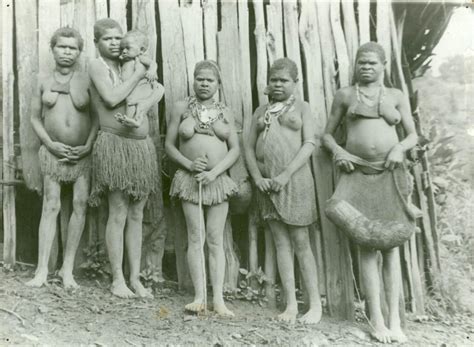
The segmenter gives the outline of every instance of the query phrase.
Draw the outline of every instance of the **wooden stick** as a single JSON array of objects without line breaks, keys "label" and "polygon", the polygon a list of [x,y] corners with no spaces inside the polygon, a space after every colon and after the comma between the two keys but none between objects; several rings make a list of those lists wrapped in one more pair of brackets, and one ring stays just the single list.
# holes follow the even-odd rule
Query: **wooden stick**
[{"label": "wooden stick", "polygon": [[346,43],[343,32],[341,22],[340,15],[341,11],[340,6],[340,2],[334,0],[330,2],[330,17],[332,32],[333,33],[335,50],[338,64],[339,86],[344,87],[349,86],[351,81],[350,69],[350,65]]},{"label": "wooden stick", "polygon": [[218,22],[217,5],[217,0],[204,0],[203,3],[204,29],[204,35],[205,59],[211,59],[217,62],[217,26]]},{"label": "wooden stick", "polygon": [[53,70],[55,65],[50,49],[50,39],[54,31],[60,27],[60,0],[38,0],[38,48],[39,68],[39,72],[47,74]]},{"label": "wooden stick", "polygon": [[[14,87],[13,40],[13,0],[6,0],[2,2],[2,53],[3,101],[2,107],[3,111],[3,180],[12,182],[15,178],[14,149]],[[16,257],[16,226],[15,203],[15,190],[14,186],[3,186],[3,219],[4,245],[3,256],[4,262],[7,267],[11,267],[15,265]]]},{"label": "wooden stick", "polygon": [[350,74],[352,77],[353,71],[353,65],[355,60],[356,52],[357,51],[359,42],[358,37],[358,30],[354,10],[354,0],[345,0],[341,1],[343,17],[343,21],[344,33],[346,41],[347,50],[350,64]]},{"label": "wooden stick", "polygon": [[21,323],[24,328],[25,326],[25,320],[18,314],[13,311],[0,307],[0,311],[1,311],[5,312],[14,316],[19,320],[20,320]]},{"label": "wooden stick", "polygon": [[385,73],[390,77],[391,71],[391,51],[392,53],[390,36],[391,34],[390,26],[390,22],[391,0],[377,0],[376,11],[376,21],[377,19],[376,30],[377,42],[383,47],[386,55],[386,59],[387,63],[385,69]]},{"label": "wooden stick", "polygon": [[126,22],[127,15],[126,8],[127,4],[127,0],[112,0],[114,1],[109,1],[109,17],[112,18],[118,22],[124,32],[128,31],[127,24],[127,20]]},{"label": "wooden stick", "polygon": [[283,40],[282,13],[282,7],[281,0],[272,0],[270,4],[266,5],[267,19],[267,30],[266,37],[267,49],[269,60],[270,66],[275,60],[284,56]]},{"label": "wooden stick", "polygon": [[95,16],[96,20],[97,20],[109,17],[108,16],[108,9],[107,0],[95,0]]},{"label": "wooden stick", "polygon": [[265,104],[268,100],[264,92],[267,85],[267,59],[266,42],[265,21],[264,16],[263,1],[253,1],[254,10],[255,16],[255,25],[254,34],[256,42],[257,68],[257,75],[256,79],[258,95],[258,101],[259,105]]},{"label": "wooden stick", "polygon": [[297,82],[296,92],[295,94],[304,99],[303,85],[302,68],[301,58],[301,54],[299,42],[298,23],[298,5],[297,1],[293,0],[285,0],[283,3],[283,10],[284,40],[285,46],[286,56],[291,59],[296,63],[300,77]]}]

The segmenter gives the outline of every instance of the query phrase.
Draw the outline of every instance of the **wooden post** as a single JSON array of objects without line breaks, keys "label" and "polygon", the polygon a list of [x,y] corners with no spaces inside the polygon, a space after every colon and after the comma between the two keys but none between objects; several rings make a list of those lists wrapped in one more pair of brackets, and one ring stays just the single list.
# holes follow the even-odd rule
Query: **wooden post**
[{"label": "wooden post", "polygon": [[258,95],[258,101],[259,105],[263,105],[267,102],[267,98],[264,92],[267,85],[267,60],[266,43],[265,22],[263,5],[263,1],[253,1],[254,10],[255,16],[255,25],[254,34],[256,42],[257,68],[257,73],[256,80]]},{"label": "wooden post", "polygon": [[377,41],[384,49],[386,55],[387,63],[385,67],[385,73],[390,77],[391,69],[391,53],[390,26],[390,13],[392,4],[390,0],[377,0],[376,13],[376,31]]},{"label": "wooden post", "polygon": [[[14,135],[14,74],[13,51],[13,1],[9,0],[3,0],[2,5],[2,56],[3,98],[2,102],[3,128],[3,179],[7,182],[15,179]],[[15,204],[15,190],[14,186],[3,185],[3,223],[4,241],[3,258],[5,267],[10,268],[14,266],[16,261],[16,227]]]},{"label": "wooden post", "polygon": [[283,13],[284,39],[286,56],[295,62],[298,68],[299,78],[297,82],[296,93],[299,97],[304,98],[303,85],[303,75],[301,59],[301,54],[299,42],[298,27],[298,4],[296,0],[285,0],[283,3]]},{"label": "wooden post", "polygon": [[109,2],[109,15],[110,17],[118,22],[124,32],[128,31],[126,18],[127,18],[126,8],[127,4],[127,0],[114,0]]},{"label": "wooden post", "polygon": [[199,3],[199,0],[193,0],[190,5],[183,1],[179,10],[180,14],[181,22],[183,33],[184,51],[184,55],[186,63],[188,83],[188,94],[193,95],[193,85],[194,77],[193,75],[195,64],[204,59],[204,47],[202,21],[202,10]]},{"label": "wooden post", "polygon": [[18,93],[19,105],[20,127],[20,140],[23,177],[28,188],[39,193],[42,193],[42,177],[39,162],[38,151],[41,144],[39,139],[33,129],[30,120],[31,113],[30,106],[31,96],[36,88],[38,69],[37,32],[37,13],[36,0],[26,0],[24,1],[19,1],[15,4],[16,36],[17,42],[28,42],[28,45],[20,44],[16,45],[17,59],[16,67],[18,72],[18,90],[22,92]]},{"label": "wooden post", "polygon": [[354,63],[359,41],[358,38],[358,30],[354,10],[354,0],[345,0],[341,1],[343,17],[343,21],[344,33],[346,41],[347,50],[350,64],[350,76],[352,76],[353,72],[352,66]]},{"label": "wooden post", "polygon": [[359,45],[363,44],[370,41],[370,0],[358,0],[358,13],[359,35]]},{"label": "wooden post", "polygon": [[351,80],[350,69],[350,64],[348,54],[346,43],[343,32],[340,17],[341,10],[340,9],[340,1],[331,1],[330,4],[330,15],[331,27],[333,35],[334,41],[335,50],[338,64],[339,86],[344,87],[350,85]]},{"label": "wooden post", "polygon": [[281,0],[271,0],[270,4],[266,5],[267,19],[267,30],[266,39],[268,56],[270,66],[277,59],[284,57],[283,35],[282,5]]},{"label": "wooden post", "polygon": [[96,52],[94,40],[93,26],[95,22],[95,11],[94,0],[76,0],[74,10],[74,23],[73,27],[80,32],[81,36],[83,37],[84,43],[83,51],[80,57],[80,66],[82,67],[83,71],[87,71],[88,62],[91,58],[95,58]]},{"label": "wooden post", "polygon": [[96,20],[97,20],[109,17],[108,16],[108,9],[107,0],[95,0],[95,16]]},{"label": "wooden post", "polygon": [[[315,166],[319,168],[320,175],[315,177],[318,203],[319,208],[325,253],[326,283],[329,313],[332,315],[350,320],[354,320],[354,300],[352,270],[352,264],[350,256],[349,241],[327,218],[324,212],[325,203],[331,196],[333,192],[333,177],[332,162],[327,153],[317,146],[314,156]],[[334,90],[334,56],[332,36],[330,30],[329,3],[316,3],[319,33],[321,45],[323,73],[323,80],[325,92],[326,106],[329,111],[332,103]],[[326,121],[325,117],[321,117],[321,125],[325,128]]]},{"label": "wooden post", "polygon": [[218,21],[217,6],[217,0],[203,0],[204,31],[204,35],[205,59],[211,59],[217,62],[217,27]]}]

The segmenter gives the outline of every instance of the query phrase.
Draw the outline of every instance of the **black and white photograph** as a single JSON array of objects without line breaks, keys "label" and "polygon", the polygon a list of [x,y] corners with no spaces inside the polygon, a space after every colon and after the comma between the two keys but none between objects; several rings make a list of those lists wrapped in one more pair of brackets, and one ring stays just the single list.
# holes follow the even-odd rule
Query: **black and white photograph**
[{"label": "black and white photograph", "polygon": [[0,269],[0,346],[358,346],[474,346],[474,2],[464,0],[1,0],[1,86]]}]

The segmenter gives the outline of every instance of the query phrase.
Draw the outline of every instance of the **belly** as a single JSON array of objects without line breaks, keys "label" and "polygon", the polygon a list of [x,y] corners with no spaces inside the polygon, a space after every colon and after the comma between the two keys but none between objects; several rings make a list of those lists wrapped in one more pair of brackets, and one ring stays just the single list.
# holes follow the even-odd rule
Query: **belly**
[{"label": "belly", "polygon": [[89,135],[91,126],[91,120],[88,112],[82,112],[77,110],[72,103],[68,95],[60,95],[54,107],[50,109],[46,108],[44,112],[44,127],[51,139],[71,146],[77,146],[85,144]]},{"label": "belly", "polygon": [[346,149],[351,153],[367,160],[380,160],[385,158],[385,156],[395,144],[399,142],[395,127],[388,125],[384,119],[357,119],[357,120],[347,122],[347,136]]},{"label": "belly", "polygon": [[139,128],[135,128],[127,127],[123,125],[116,120],[114,116],[118,113],[125,114],[126,110],[125,107],[125,103],[121,103],[114,108],[110,108],[106,107],[102,100],[95,89],[91,87],[91,100],[94,107],[99,118],[100,127],[105,127],[113,129],[120,133],[125,135],[138,136],[147,136],[149,132],[149,124],[148,117],[144,117],[143,121]]},{"label": "belly", "polygon": [[204,135],[195,133],[192,138],[186,141],[180,142],[179,150],[185,157],[192,161],[193,161],[199,157],[206,155],[208,159],[207,171],[213,168],[225,157],[228,152],[228,148],[226,142],[222,141],[215,136]]}]

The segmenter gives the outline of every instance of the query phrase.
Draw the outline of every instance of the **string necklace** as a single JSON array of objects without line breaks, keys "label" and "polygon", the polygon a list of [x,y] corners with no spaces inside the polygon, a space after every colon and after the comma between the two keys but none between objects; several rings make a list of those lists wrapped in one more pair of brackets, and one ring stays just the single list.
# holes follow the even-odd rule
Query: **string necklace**
[{"label": "string necklace", "polygon": [[61,85],[69,84],[71,81],[75,72],[73,69],[72,72],[70,74],[68,81],[64,82],[62,82],[58,81],[57,76],[56,78],[56,73],[59,71],[55,70],[53,74],[54,81],[58,84]]},{"label": "string necklace", "polygon": [[106,67],[109,73],[110,79],[111,77],[113,87],[117,86],[118,85],[122,82],[121,78],[122,70],[121,72],[121,67],[119,64],[118,68],[119,74],[117,75],[116,71],[110,67],[110,65],[104,60],[102,56],[99,55],[99,59]]},{"label": "string necklace", "polygon": [[[376,94],[372,95],[368,95],[368,94],[363,92],[360,88],[359,83],[355,84],[356,89],[356,93],[357,101],[366,105],[370,107],[374,107],[376,103],[379,111],[385,97],[386,92],[385,87],[383,84],[381,84],[378,93],[378,101],[376,102],[373,100]],[[367,99],[373,102],[373,104],[371,104],[367,103]],[[364,101],[361,96],[361,94],[365,99]]]},{"label": "string necklace", "polygon": [[224,114],[223,114],[225,106],[221,102],[215,101],[211,104],[206,106],[199,102],[199,100],[194,96],[189,98],[188,106],[194,117],[198,122],[198,127],[202,129],[209,129],[214,122],[219,119],[223,118]]},{"label": "string necklace", "polygon": [[296,99],[293,94],[284,102],[277,102],[268,104],[264,115],[264,122],[265,126],[263,136],[264,140],[265,139],[269,130],[270,126],[274,119],[278,119],[282,115],[286,113],[293,105]]}]

